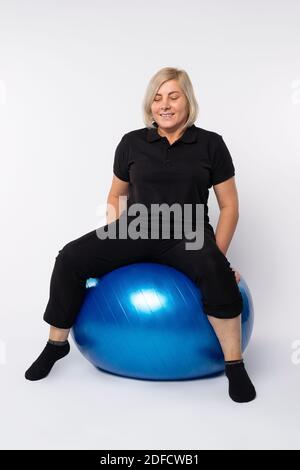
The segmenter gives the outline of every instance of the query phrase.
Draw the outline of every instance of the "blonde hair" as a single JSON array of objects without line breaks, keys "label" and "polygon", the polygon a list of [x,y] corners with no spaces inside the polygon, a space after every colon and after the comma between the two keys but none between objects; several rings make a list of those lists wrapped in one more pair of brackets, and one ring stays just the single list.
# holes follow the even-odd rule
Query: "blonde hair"
[{"label": "blonde hair", "polygon": [[155,127],[153,124],[154,120],[152,115],[151,108],[152,103],[157,92],[161,85],[166,81],[174,79],[178,81],[181,88],[186,97],[188,104],[188,118],[184,125],[183,130],[191,126],[197,119],[199,109],[191,81],[186,71],[177,68],[169,67],[164,67],[154,74],[150,80],[146,90],[142,105],[143,117],[146,127],[151,128]]}]

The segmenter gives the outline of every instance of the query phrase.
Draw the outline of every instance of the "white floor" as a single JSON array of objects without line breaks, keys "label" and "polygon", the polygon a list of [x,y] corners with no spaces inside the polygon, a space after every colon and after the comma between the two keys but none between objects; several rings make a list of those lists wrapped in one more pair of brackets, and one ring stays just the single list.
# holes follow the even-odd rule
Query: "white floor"
[{"label": "white floor", "polygon": [[[11,337],[2,347],[0,416],[1,414],[1,448],[8,449],[206,449],[299,449],[300,438],[299,433],[300,412],[299,399],[299,376],[300,366],[291,362],[290,338],[270,338],[262,340],[254,332],[250,344],[244,354],[247,369],[257,389],[257,399],[250,403],[240,404],[231,401],[227,392],[227,378],[223,375],[213,378],[179,382],[156,382],[123,378],[97,370],[80,354],[70,335],[71,353],[56,364],[47,378],[37,382],[30,382],[24,379],[24,372],[43,347],[44,339],[35,334],[30,338]],[[40,327],[46,335],[47,327],[44,322]]]}]

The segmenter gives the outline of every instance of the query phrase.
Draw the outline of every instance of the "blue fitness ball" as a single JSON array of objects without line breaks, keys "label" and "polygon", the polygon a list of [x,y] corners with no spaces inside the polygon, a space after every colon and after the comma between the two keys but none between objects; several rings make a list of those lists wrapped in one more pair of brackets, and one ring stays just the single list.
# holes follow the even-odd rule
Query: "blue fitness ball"
[{"label": "blue fitness ball", "polygon": [[[99,278],[89,278],[86,282],[86,295],[71,331],[72,336],[78,348],[88,361],[101,370],[122,376],[134,378],[156,380],[183,380],[213,375],[224,371],[225,366],[223,353],[216,335],[206,315],[203,311],[201,291],[191,279],[182,272],[168,265],[142,262],[130,264],[114,270]],[[242,326],[242,352],[247,347],[253,330],[253,304],[250,292],[242,276],[238,286],[243,297]]]}]

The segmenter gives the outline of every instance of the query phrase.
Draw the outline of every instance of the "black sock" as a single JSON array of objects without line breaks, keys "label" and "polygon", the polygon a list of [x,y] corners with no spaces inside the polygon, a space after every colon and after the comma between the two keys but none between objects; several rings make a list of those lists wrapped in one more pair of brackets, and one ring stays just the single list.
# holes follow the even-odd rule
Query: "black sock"
[{"label": "black sock", "polygon": [[55,345],[62,346],[68,343],[68,340],[63,341],[59,341],[48,339],[48,342]]},{"label": "black sock", "polygon": [[248,375],[244,365],[243,359],[238,359],[240,360],[225,361],[225,373],[229,381],[229,394],[232,400],[238,402],[248,402],[253,400],[256,396],[256,392],[254,387]]},{"label": "black sock", "polygon": [[25,378],[29,380],[38,380],[43,378],[47,376],[56,361],[62,358],[68,354],[70,350],[70,346],[68,340],[60,342],[49,339],[45,347],[39,356],[25,373]]}]

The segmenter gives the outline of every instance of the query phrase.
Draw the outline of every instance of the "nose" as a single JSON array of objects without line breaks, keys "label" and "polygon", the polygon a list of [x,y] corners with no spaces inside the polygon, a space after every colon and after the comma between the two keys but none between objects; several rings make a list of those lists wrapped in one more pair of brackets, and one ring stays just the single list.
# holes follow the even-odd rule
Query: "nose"
[{"label": "nose", "polygon": [[164,97],[166,98],[162,98],[161,107],[161,111],[165,111],[169,109],[170,109],[169,99],[171,98],[168,97]]},{"label": "nose", "polygon": [[170,105],[169,107],[168,103],[164,104],[161,108],[161,111],[164,112],[170,109]]}]

